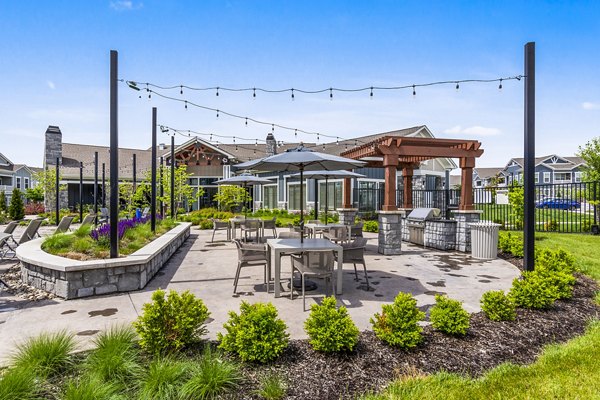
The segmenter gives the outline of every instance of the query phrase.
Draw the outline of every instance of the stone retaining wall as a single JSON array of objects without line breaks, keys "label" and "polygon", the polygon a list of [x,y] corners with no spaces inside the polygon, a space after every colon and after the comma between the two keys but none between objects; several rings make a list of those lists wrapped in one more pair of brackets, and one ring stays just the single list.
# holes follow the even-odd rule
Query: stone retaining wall
[{"label": "stone retaining wall", "polygon": [[39,289],[47,291],[66,299],[78,298],[111,293],[142,289],[185,241],[190,235],[190,223],[180,223],[176,227],[129,256],[116,259],[81,261],[73,260],[48,254],[41,250],[42,238],[24,244],[18,247],[17,255],[21,261],[21,273],[23,282]]}]

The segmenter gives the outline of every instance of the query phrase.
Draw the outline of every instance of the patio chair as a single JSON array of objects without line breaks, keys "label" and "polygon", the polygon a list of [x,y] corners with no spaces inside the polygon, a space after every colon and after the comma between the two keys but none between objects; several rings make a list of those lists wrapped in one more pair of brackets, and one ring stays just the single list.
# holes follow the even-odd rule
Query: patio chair
[{"label": "patio chair", "polygon": [[108,223],[110,216],[108,208],[100,208],[100,213],[97,220],[97,225],[102,225],[100,224]]},{"label": "patio chair", "polygon": [[295,226],[291,223],[288,223],[288,227],[290,232],[296,232],[301,233],[301,228],[299,226]]},{"label": "patio chair", "polygon": [[244,221],[243,221],[241,225],[241,232],[244,236],[244,240],[247,241],[248,239],[248,233],[250,233],[251,238],[253,233],[254,234],[258,243],[260,234],[261,226],[261,221],[257,220],[249,219]]},{"label": "patio chair", "polygon": [[[12,259],[16,256],[15,248],[22,244],[34,239],[36,235],[39,237],[38,231],[43,221],[43,218],[38,218],[30,221],[24,232],[18,241],[15,240],[12,234],[4,233],[0,234],[0,259],[4,259],[7,253],[12,252],[13,254]],[[10,244],[11,240],[15,244],[13,245]]]},{"label": "patio chair", "polygon": [[295,232],[286,231],[278,233],[278,237],[280,239],[291,239],[289,238],[300,239],[301,237],[301,236],[300,232]]},{"label": "patio chair", "polygon": [[211,219],[211,220],[213,224],[213,230],[212,234],[211,243],[215,241],[214,240],[215,232],[221,230],[226,230],[227,232],[227,241],[231,241],[231,227],[229,222],[227,221],[221,221],[217,219]]},{"label": "patio chair", "polygon": [[270,220],[266,220],[262,221],[263,227],[262,225],[263,234],[262,232],[263,238],[265,235],[265,230],[271,230],[273,234],[273,238],[277,238],[276,221],[276,217],[274,217]]},{"label": "patio chair", "polygon": [[[305,281],[305,277],[308,276],[324,278],[326,282],[326,286],[328,286],[327,280],[331,280],[331,285],[332,295],[335,295],[334,281],[333,277],[334,269],[334,255],[332,251],[308,251],[299,255],[291,254],[292,268],[292,276],[295,270],[301,275],[301,282],[303,302],[303,311],[306,311]],[[293,286],[292,284],[291,298],[293,301]]]},{"label": "patio chair", "polygon": [[54,233],[64,233],[69,231],[70,230],[70,226],[71,224],[74,219],[74,217],[70,216],[64,216],[59,223]]},{"label": "patio chair", "polygon": [[243,267],[264,266],[264,283],[267,288],[267,293],[269,293],[269,284],[271,277],[270,253],[264,245],[260,244],[255,244],[245,243],[238,239],[234,239],[238,252],[238,264],[233,286],[234,284],[234,294],[237,294],[237,287],[241,270]]},{"label": "patio chair", "polygon": [[91,214],[86,215],[83,220],[81,224],[82,225],[90,225],[94,224],[95,218],[96,220],[96,215],[92,213],[89,213]]},{"label": "patio chair", "polygon": [[368,290],[370,288],[364,255],[366,248],[367,238],[360,237],[355,239],[351,242],[342,244],[343,250],[343,263],[351,263],[354,265],[355,275],[355,281],[359,281],[356,263],[362,263],[367,287]]},{"label": "patio chair", "polygon": [[363,236],[363,230],[364,222],[360,222],[351,226],[350,227],[350,235],[351,239],[360,238],[364,237]]},{"label": "patio chair", "polygon": [[39,233],[38,232],[43,220],[42,218],[32,219],[31,221],[17,243],[17,245],[20,245],[34,239],[36,235],[39,237]]},{"label": "patio chair", "polygon": [[332,226],[327,231],[323,232],[323,238],[329,239],[331,241],[335,243],[347,241],[348,237],[348,227],[344,226]]}]

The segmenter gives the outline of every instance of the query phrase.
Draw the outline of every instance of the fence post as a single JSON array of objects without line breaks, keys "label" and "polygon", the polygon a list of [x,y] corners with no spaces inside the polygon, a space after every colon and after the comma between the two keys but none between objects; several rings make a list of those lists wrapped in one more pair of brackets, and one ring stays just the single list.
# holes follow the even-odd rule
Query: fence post
[{"label": "fence post", "polygon": [[[597,195],[597,186],[598,182],[596,181],[594,182],[593,193],[593,199],[594,203],[598,200]],[[594,204],[593,206],[594,218],[594,224],[598,223],[597,212],[598,204]]]}]

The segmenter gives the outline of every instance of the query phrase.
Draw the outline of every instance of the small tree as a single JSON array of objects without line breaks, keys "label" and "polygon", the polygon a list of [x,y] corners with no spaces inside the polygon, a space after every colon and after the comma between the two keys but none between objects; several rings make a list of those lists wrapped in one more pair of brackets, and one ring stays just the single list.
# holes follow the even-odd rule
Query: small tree
[{"label": "small tree", "polygon": [[[38,185],[35,187],[40,187],[44,194],[45,207],[47,211],[54,210],[56,202],[56,172],[55,168],[49,168],[34,174],[34,180],[38,182]],[[67,189],[67,185],[63,184],[59,184],[59,192]],[[61,178],[59,173],[59,182]]]},{"label": "small tree", "polygon": [[27,199],[33,202],[42,202],[44,199],[44,190],[42,186],[40,185],[34,186],[36,187],[26,189],[25,195],[26,199]]},{"label": "small tree", "polygon": [[517,229],[522,229],[524,221],[524,187],[514,182],[509,189],[508,195],[509,199],[509,203],[512,209],[511,214],[515,219],[515,222]]},{"label": "small tree", "polygon": [[246,204],[250,200],[250,196],[248,192],[244,187],[231,185],[222,185],[214,196],[214,200],[218,202],[221,210],[228,211],[232,211],[241,205]]},{"label": "small tree", "polygon": [[14,189],[12,193],[9,209],[9,215],[12,220],[20,220],[24,218],[25,214],[24,205],[21,191],[18,189]]},{"label": "small tree", "polygon": [[[577,156],[581,157],[584,160],[585,164],[582,168],[584,181],[591,182],[600,182],[600,137],[595,137],[583,146],[579,146],[579,150]],[[598,198],[594,198],[594,194],[592,190],[586,190],[586,199],[596,208],[600,205],[600,201]],[[595,196],[599,196],[597,192]]]},{"label": "small tree", "polygon": [[4,191],[1,191],[0,194],[0,212],[6,212],[7,210],[7,203],[6,196]]},{"label": "small tree", "polygon": [[[201,187],[195,193],[193,187],[188,184],[188,180],[193,175],[187,173],[187,165],[183,164],[175,168],[174,175],[174,190],[175,206],[177,209],[179,203],[188,202],[192,202],[196,200],[205,193]],[[168,207],[170,207],[171,201],[171,166],[162,166],[162,181],[164,193],[163,197],[157,196],[158,200],[163,202]],[[143,182],[147,184],[150,189],[151,177],[151,171],[147,171]],[[157,176],[157,182],[160,175],[160,167]]]}]

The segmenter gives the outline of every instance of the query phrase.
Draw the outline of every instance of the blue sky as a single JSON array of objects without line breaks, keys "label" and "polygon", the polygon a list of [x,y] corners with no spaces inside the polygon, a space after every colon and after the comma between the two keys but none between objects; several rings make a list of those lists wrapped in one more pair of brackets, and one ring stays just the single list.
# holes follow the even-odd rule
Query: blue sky
[{"label": "blue sky", "polygon": [[[600,133],[600,2],[450,1],[81,1],[28,2],[5,0],[0,3],[0,86],[0,151],[15,162],[42,165],[43,135],[48,125],[60,125],[65,142],[107,145],[109,121],[108,82],[110,49],[119,50],[120,78],[174,85],[287,88],[355,87],[397,85],[459,79],[489,79],[523,74],[523,46],[528,40],[537,42],[537,154],[573,155],[579,146]],[[463,84],[457,92],[453,85],[418,89],[414,98],[411,90],[375,94],[372,101],[367,94],[337,94],[331,102],[327,94],[294,96],[259,94],[255,100],[247,93],[185,93],[183,97],[204,105],[255,118],[341,137],[353,137],[424,124],[437,136],[481,139],[485,153],[478,166],[501,166],[511,157],[522,155],[523,131],[523,82],[505,82],[500,92],[495,84]],[[270,128],[239,121],[155,98],[150,99],[120,85],[120,145],[124,147],[149,147],[151,106],[158,107],[159,123],[178,128],[263,139]],[[294,140],[293,133],[275,130],[277,140]],[[315,141],[315,137],[299,136],[300,141]]]}]

